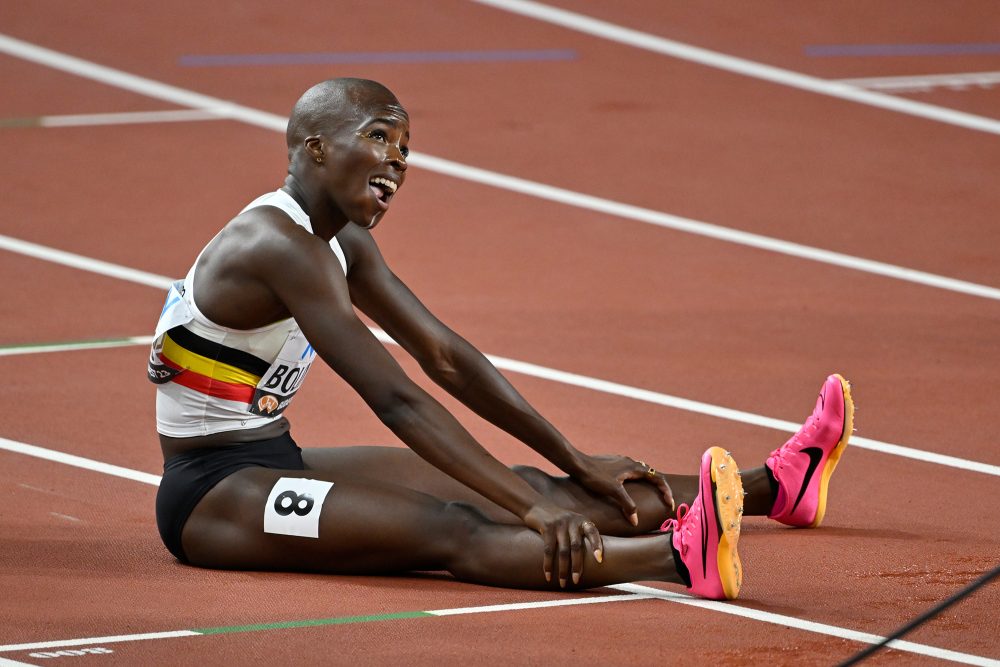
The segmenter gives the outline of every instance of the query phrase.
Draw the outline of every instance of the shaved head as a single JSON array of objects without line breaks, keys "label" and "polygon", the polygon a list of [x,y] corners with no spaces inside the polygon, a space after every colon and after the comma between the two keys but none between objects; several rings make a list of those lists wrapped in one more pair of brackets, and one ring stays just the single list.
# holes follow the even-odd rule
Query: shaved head
[{"label": "shaved head", "polygon": [[338,78],[321,82],[308,89],[295,104],[287,125],[286,138],[290,159],[295,150],[303,145],[305,138],[333,130],[347,122],[357,119],[362,113],[377,104],[388,105],[406,117],[406,112],[391,91],[380,83],[371,80],[354,78]]}]

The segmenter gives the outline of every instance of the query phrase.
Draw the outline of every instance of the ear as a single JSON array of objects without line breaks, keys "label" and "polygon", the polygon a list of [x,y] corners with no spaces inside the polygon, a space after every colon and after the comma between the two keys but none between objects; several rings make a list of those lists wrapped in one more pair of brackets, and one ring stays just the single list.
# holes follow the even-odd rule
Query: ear
[{"label": "ear", "polygon": [[322,164],[325,158],[325,151],[322,137],[318,135],[311,135],[313,136],[306,137],[303,143],[306,151],[310,159],[318,163]]}]

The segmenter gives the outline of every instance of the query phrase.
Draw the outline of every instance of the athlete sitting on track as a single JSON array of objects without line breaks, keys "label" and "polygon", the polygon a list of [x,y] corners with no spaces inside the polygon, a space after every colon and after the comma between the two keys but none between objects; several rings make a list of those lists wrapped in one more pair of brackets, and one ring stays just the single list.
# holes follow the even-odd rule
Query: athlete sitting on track
[{"label": "athlete sitting on track", "polygon": [[[314,85],[295,105],[287,129],[289,164],[284,186],[253,201],[207,245],[185,278],[172,286],[157,328],[149,365],[150,378],[157,384],[157,423],[165,464],[155,510],[164,545],[181,561],[204,567],[366,574],[446,570],[463,581],[520,588],[578,589],[639,580],[677,581],[705,598],[736,598],[743,578],[737,548],[741,514],[764,515],[793,526],[816,526],[823,520],[829,479],[853,429],[849,384],[836,374],[826,380],[814,412],[801,430],[759,467],[741,476],[729,453],[715,447],[705,452],[696,476],[666,475],[628,457],[583,454],[530,406],[481,353],[435,318],[386,265],[371,234],[407,175],[408,115],[390,91],[371,80],[339,79]],[[354,447],[298,449],[282,414],[317,355],[358,392],[378,417],[410,448]],[[480,446],[444,408],[411,381],[355,313],[354,306],[368,315],[414,357],[430,378],[479,415],[537,451],[569,476],[555,478],[532,467],[505,467]]]}]

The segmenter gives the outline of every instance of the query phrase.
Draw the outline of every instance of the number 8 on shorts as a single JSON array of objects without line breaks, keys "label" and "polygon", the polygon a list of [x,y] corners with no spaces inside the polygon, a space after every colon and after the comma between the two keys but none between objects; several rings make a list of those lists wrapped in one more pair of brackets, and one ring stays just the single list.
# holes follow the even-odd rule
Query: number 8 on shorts
[{"label": "number 8 on shorts", "polygon": [[319,538],[319,522],[325,498],[333,486],[331,482],[301,478],[282,477],[273,486],[264,507],[264,533]]}]

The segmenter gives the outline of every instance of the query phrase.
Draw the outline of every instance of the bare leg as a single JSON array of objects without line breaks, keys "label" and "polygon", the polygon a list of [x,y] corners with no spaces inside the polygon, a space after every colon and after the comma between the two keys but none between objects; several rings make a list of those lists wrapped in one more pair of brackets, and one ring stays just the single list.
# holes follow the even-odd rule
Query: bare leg
[{"label": "bare leg", "polygon": [[[215,568],[283,570],[353,574],[391,574],[417,570],[447,570],[459,579],[475,583],[518,588],[559,589],[557,577],[546,583],[542,570],[543,544],[539,535],[526,527],[493,522],[468,503],[442,501],[429,495],[395,485],[356,481],[336,481],[321,507],[318,539],[270,534],[263,531],[264,506],[273,485],[279,477],[331,478],[313,471],[284,471],[248,467],[224,479],[204,497],[188,520],[183,533],[183,546],[191,563]],[[583,576],[577,587],[567,581],[567,588],[584,588],[638,580],[680,581],[674,566],[668,534],[634,539],[606,537],[603,565],[587,555]]]},{"label": "bare leg", "polygon": [[[368,480],[381,484],[398,484],[449,501],[461,501],[474,506],[493,522],[521,525],[517,517],[430,465],[409,449],[396,447],[356,446],[335,448],[307,448],[302,451],[307,468],[324,472],[334,480]],[[664,520],[673,516],[656,487],[644,481],[628,481],[626,488],[638,506],[639,526],[633,528],[617,506],[590,493],[567,477],[555,477],[531,466],[513,466],[513,470],[538,491],[558,504],[586,516],[595,523],[602,534],[618,536],[631,536],[657,530]],[[765,472],[762,467],[744,473],[742,479],[746,493],[745,515],[767,515],[773,501]],[[677,504],[693,502],[698,490],[698,478],[693,475],[666,475]]]}]

